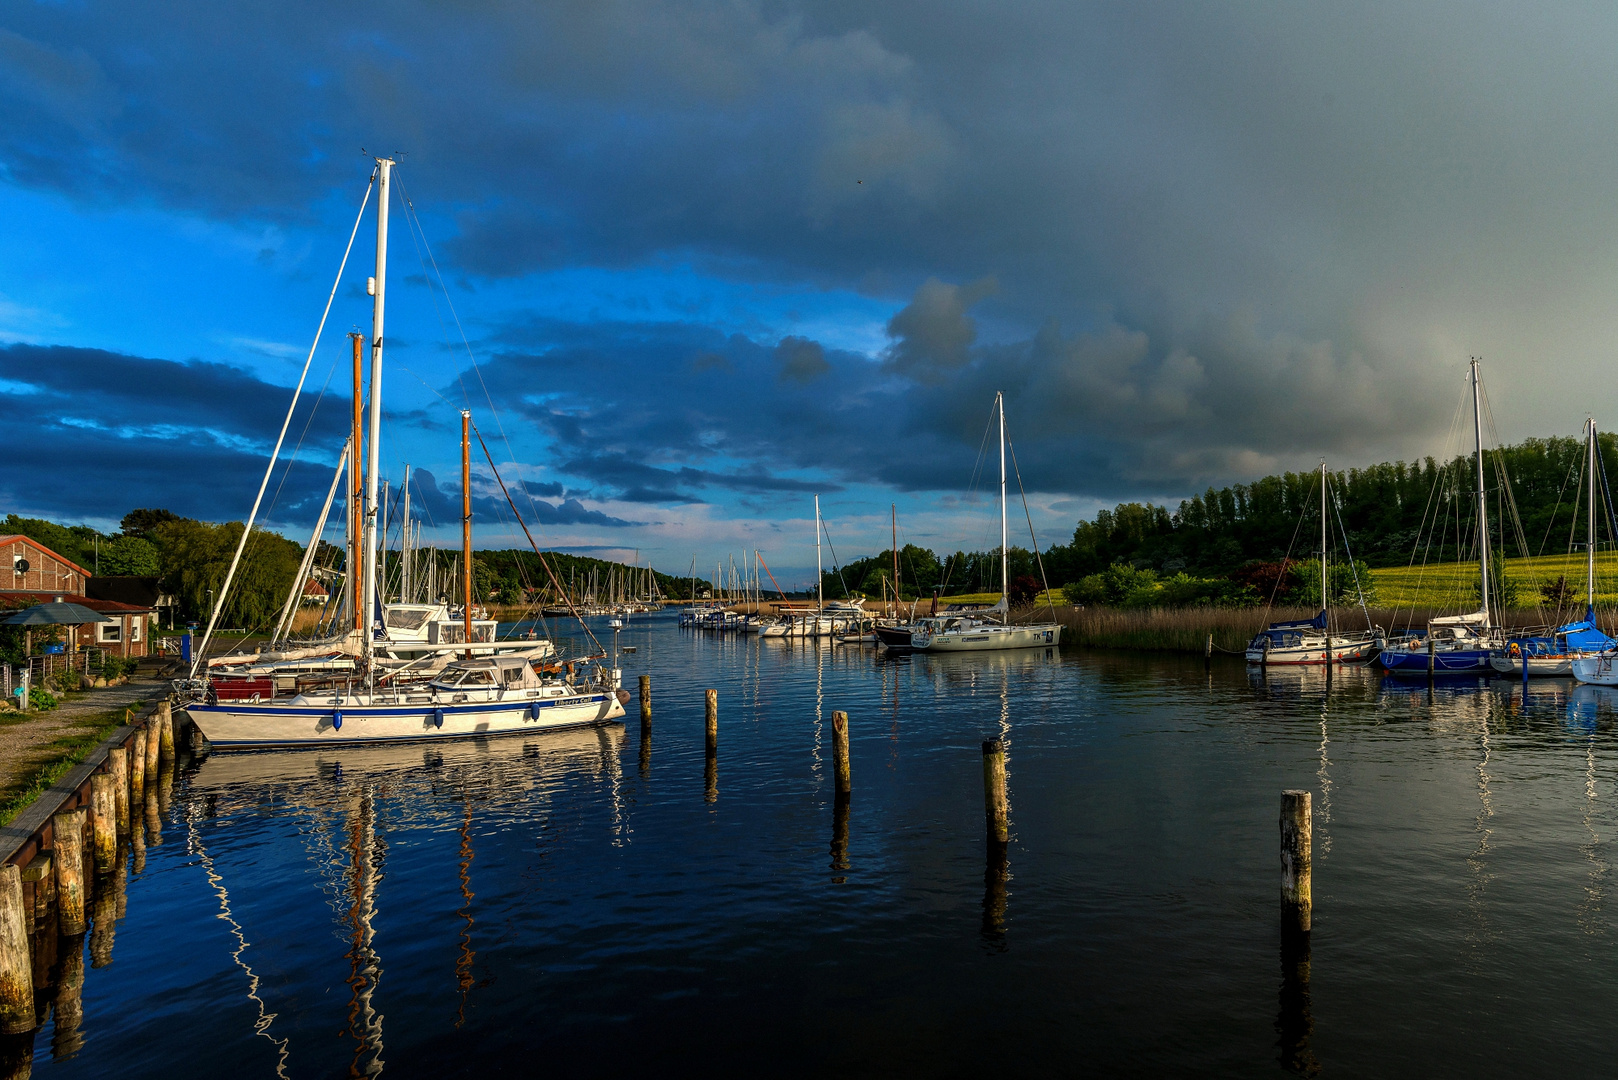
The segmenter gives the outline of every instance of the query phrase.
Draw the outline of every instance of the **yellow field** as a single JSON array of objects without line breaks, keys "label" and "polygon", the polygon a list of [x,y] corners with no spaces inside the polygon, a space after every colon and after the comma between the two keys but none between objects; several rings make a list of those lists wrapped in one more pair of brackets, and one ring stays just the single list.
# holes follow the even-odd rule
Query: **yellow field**
[{"label": "yellow field", "polygon": [[[1372,569],[1370,573],[1376,587],[1376,604],[1380,607],[1420,606],[1456,610],[1476,604],[1477,563],[1444,563],[1425,567]],[[1541,587],[1554,583],[1559,576],[1565,576],[1576,600],[1583,601],[1587,559],[1581,554],[1506,559],[1504,575],[1518,587],[1517,607],[1533,608],[1541,604]],[[1618,552],[1600,552],[1597,558],[1597,603],[1618,603]]]}]

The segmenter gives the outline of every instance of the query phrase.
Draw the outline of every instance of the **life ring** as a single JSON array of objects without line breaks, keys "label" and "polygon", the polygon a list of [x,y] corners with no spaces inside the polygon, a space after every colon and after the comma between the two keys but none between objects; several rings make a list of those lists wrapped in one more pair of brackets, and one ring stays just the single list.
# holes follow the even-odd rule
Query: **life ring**
[{"label": "life ring", "polygon": [[1511,642],[1509,645],[1509,654],[1514,657],[1519,656],[1520,654],[1520,645],[1516,642]]}]

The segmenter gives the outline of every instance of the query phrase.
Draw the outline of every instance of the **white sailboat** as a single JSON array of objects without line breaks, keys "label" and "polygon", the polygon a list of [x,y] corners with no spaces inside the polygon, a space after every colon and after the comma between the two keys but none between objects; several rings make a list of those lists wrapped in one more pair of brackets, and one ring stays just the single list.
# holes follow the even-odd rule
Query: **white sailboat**
[{"label": "white sailboat", "polygon": [[1244,654],[1249,664],[1272,665],[1302,665],[1367,662],[1376,656],[1384,644],[1384,636],[1373,628],[1362,631],[1333,633],[1330,624],[1330,603],[1328,561],[1328,474],[1324,458],[1320,465],[1321,485],[1321,612],[1315,619],[1272,624],[1252,639]]},{"label": "white sailboat", "polygon": [[996,605],[984,611],[922,620],[912,634],[911,647],[913,651],[931,653],[972,652],[1060,645],[1062,624],[1055,622],[1013,624],[1010,620],[1008,584],[1009,547],[1008,537],[1005,417],[1003,394],[996,392],[999,426],[1000,450],[1001,568],[1001,596]]},{"label": "white sailboat", "polygon": [[432,643],[460,651],[463,656],[426,684],[408,684],[386,669],[377,644],[387,641],[385,618],[377,621],[379,576],[378,489],[389,189],[393,160],[377,158],[378,209],[376,275],[372,282],[373,314],[368,452],[359,589],[363,676],[281,700],[198,700],[185,706],[200,731],[216,748],[381,742],[418,739],[451,739],[595,724],[621,717],[628,695],[616,686],[615,669],[601,669],[595,678],[574,679],[574,665],[567,664],[563,678],[541,676],[528,656],[475,657],[470,481],[470,412],[462,411],[463,548],[460,641]]}]

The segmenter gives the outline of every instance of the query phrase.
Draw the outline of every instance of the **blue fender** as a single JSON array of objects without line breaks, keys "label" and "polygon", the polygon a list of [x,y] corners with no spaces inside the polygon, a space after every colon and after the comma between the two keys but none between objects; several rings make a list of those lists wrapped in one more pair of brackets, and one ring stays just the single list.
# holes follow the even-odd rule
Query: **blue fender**
[{"label": "blue fender", "polygon": [[530,718],[536,721],[540,718],[541,705],[539,701],[535,700],[530,705]]},{"label": "blue fender", "polygon": [[444,710],[441,708],[436,708],[433,713],[433,721],[435,728],[441,729],[444,721]]},{"label": "blue fender", "polygon": [[342,714],[340,710],[334,710],[332,717],[334,730],[340,730],[342,726]]}]

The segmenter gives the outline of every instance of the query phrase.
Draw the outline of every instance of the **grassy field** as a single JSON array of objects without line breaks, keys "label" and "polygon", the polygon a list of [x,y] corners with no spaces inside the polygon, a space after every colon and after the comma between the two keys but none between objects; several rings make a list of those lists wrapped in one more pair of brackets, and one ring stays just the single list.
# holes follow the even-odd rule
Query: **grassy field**
[{"label": "grassy field", "polygon": [[[8,824],[73,767],[79,763],[114,730],[125,723],[130,716],[138,715],[146,703],[142,700],[127,705],[76,717],[57,738],[31,749],[27,767],[14,784],[0,791],[0,825]],[[6,726],[29,723],[29,714],[9,714],[0,724]]]},{"label": "grassy field", "polygon": [[[1376,585],[1376,604],[1383,607],[1407,607],[1413,605],[1454,610],[1476,605],[1477,568],[1476,563],[1444,563],[1424,567],[1372,569],[1371,576]],[[1586,572],[1586,560],[1582,554],[1506,559],[1504,575],[1518,587],[1518,608],[1533,609],[1541,604],[1540,588],[1555,582],[1559,576],[1565,576],[1577,599],[1582,602]],[[1618,604],[1618,552],[1601,552],[1597,558],[1597,603]]]}]

